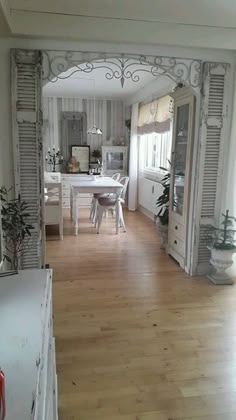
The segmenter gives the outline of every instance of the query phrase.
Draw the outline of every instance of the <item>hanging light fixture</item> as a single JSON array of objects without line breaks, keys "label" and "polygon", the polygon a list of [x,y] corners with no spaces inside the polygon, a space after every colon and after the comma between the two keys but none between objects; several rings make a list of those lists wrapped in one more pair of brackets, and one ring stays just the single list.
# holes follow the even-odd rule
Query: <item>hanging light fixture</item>
[{"label": "hanging light fixture", "polygon": [[102,135],[102,130],[94,125],[93,127],[89,128],[89,131],[88,129],[87,134],[96,135]]},{"label": "hanging light fixture", "polygon": [[[87,134],[94,135],[102,135],[102,130],[98,127],[96,126],[95,121],[95,94],[94,97],[94,104],[93,115],[94,113],[93,118],[93,126],[88,129]],[[94,82],[94,92],[95,90],[95,80]]]}]

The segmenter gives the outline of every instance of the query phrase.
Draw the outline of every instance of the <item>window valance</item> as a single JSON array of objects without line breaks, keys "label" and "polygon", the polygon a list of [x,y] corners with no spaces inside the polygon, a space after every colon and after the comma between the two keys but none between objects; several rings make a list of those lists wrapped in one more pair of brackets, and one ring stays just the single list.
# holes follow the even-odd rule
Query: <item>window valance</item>
[{"label": "window valance", "polygon": [[141,105],[139,109],[138,126],[138,134],[146,134],[154,132],[160,133],[165,132],[170,130],[171,113],[172,103],[172,99],[170,96],[166,96],[159,99],[153,101],[149,103]]}]

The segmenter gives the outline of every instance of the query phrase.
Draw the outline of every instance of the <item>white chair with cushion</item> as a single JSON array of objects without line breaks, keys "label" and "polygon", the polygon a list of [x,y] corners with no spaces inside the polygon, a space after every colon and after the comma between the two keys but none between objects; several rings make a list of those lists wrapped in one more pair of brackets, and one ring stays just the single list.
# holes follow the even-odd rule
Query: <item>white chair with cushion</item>
[{"label": "white chair with cushion", "polygon": [[104,196],[98,197],[97,202],[97,212],[95,224],[97,227],[97,233],[99,233],[101,224],[102,222],[103,216],[106,212],[110,210],[115,213],[118,203],[118,214],[116,214],[116,233],[119,233],[119,227],[123,227],[124,232],[126,232],[126,228],[123,215],[123,211],[122,206],[125,202],[126,193],[129,181],[129,177],[124,177],[119,180],[123,187],[119,195],[113,194],[107,195],[109,196]]},{"label": "white chair with cushion", "polygon": [[[91,222],[95,223],[97,211],[97,201],[99,197],[104,196],[109,196],[106,194],[95,194],[94,193],[93,198],[91,203],[90,216],[89,218],[93,221]],[[120,173],[115,173],[114,175],[113,173],[112,179],[119,182],[120,177]]]},{"label": "white chair with cushion", "polygon": [[49,172],[45,171],[44,174],[44,182],[46,183],[50,183],[55,182],[60,183],[61,181],[61,173],[59,172]]},{"label": "white chair with cushion", "polygon": [[61,241],[63,238],[63,221],[62,198],[62,186],[61,182],[49,182],[51,183],[45,182],[45,212],[44,216],[45,220],[45,226],[50,225],[59,225],[59,234]]}]

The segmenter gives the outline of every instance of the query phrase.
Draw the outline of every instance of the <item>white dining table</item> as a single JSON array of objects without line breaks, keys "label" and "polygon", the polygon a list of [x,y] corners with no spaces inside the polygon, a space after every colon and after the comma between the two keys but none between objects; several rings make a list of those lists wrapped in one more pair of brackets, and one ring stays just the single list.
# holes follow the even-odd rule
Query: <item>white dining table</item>
[{"label": "white dining table", "polygon": [[[74,231],[76,236],[78,235],[79,221],[79,208],[78,203],[79,197],[78,193],[90,193],[95,194],[99,193],[104,194],[114,193],[118,195],[121,191],[123,185],[116,181],[110,177],[98,177],[94,179],[88,179],[84,178],[80,180],[75,183],[72,183],[71,188],[71,214],[74,226]],[[116,206],[116,232],[119,233],[119,202],[117,199]]]}]

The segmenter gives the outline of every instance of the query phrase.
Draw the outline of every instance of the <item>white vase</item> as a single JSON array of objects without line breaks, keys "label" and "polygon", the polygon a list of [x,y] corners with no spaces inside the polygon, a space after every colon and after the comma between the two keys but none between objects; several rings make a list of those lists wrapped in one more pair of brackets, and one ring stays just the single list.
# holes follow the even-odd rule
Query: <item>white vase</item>
[{"label": "white vase", "polygon": [[158,230],[160,234],[161,239],[161,243],[160,248],[165,250],[168,240],[168,225],[164,225],[159,222],[157,224]]},{"label": "white vase", "polygon": [[209,248],[211,251],[211,257],[210,262],[214,269],[208,276],[208,277],[214,284],[219,285],[230,285],[234,284],[234,282],[232,278],[227,274],[226,270],[230,268],[232,266],[233,262],[232,257],[235,252],[235,250],[223,250],[211,248]]}]

